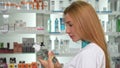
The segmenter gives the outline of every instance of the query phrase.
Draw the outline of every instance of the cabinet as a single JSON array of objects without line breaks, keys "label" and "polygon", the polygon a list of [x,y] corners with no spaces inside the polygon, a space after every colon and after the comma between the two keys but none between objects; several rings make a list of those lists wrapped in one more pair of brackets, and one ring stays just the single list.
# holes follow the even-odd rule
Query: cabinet
[{"label": "cabinet", "polygon": [[[52,46],[51,49],[54,50],[55,48],[54,41],[56,38],[57,37],[60,45],[61,40],[65,40],[71,39],[65,34],[64,30],[62,33],[59,25],[59,32],[55,32],[54,25],[55,27],[55,19],[58,18],[58,19],[62,18],[62,10],[72,2],[70,1],[75,1],[73,0],[66,1],[62,0],[42,0],[44,1],[48,1],[48,5],[47,9],[49,10],[40,10],[41,8],[34,8],[34,10],[31,9],[31,7],[28,7],[24,5],[24,9],[22,6],[23,9],[18,9],[20,8],[14,9],[16,8],[11,7],[11,9],[7,10],[5,10],[5,7],[0,7],[4,10],[1,10],[0,19],[0,25],[3,25],[4,23],[8,23],[7,20],[8,20],[11,26],[13,26],[13,23],[20,21],[26,22],[26,27],[15,27],[18,29],[14,31],[14,27],[13,27],[9,29],[10,30],[6,33],[7,29],[4,33],[1,29],[0,32],[0,42],[11,42],[16,41],[20,43],[22,43],[22,38],[34,38],[35,43],[39,43],[40,45],[40,42],[44,42],[45,45],[49,45],[48,40],[49,37],[52,43],[51,46]],[[118,11],[119,11],[117,7],[115,7],[119,5],[118,3],[116,6],[117,1],[120,1],[118,0],[113,0],[115,1],[109,0],[104,1],[102,0],[84,0],[90,3],[96,10],[96,12],[97,12],[104,30],[105,30],[106,38],[107,43],[108,41],[108,48],[110,49],[110,53],[111,59],[114,57],[119,57],[119,52],[118,40],[117,42],[115,41],[117,37],[119,40],[119,35],[120,35],[119,31],[116,31],[116,24],[115,24],[117,20],[116,18],[120,15]],[[25,55],[25,57],[23,57],[21,58],[26,58],[26,55],[27,56],[31,57],[29,59],[33,58],[32,59],[34,61],[36,61],[36,57],[35,53],[24,53],[22,54],[1,54],[1,56],[5,56],[11,55],[9,56],[14,56],[18,57],[22,55],[22,56]],[[57,56],[61,63],[65,63],[72,58],[73,55],[71,55],[68,52],[69,56],[64,55],[66,54],[62,54],[58,55]],[[72,45],[78,45],[69,40],[69,50],[70,50],[74,51],[73,49],[79,48],[80,50],[80,46],[72,47]],[[52,29],[51,27],[51,32],[48,32],[47,29],[47,23],[49,19],[51,19],[51,23]],[[3,18],[3,14],[6,15],[3,11],[9,12],[6,14],[9,14],[9,19],[4,19]],[[111,68],[114,68],[115,63],[113,62],[110,64],[113,65],[113,67]],[[13,46],[13,45],[12,42],[10,47],[12,50]],[[61,60],[64,58],[67,60],[65,62]],[[76,50],[75,51],[77,51],[72,53],[74,54],[78,51]],[[0,4],[1,6],[3,2],[0,2]],[[19,1],[16,1],[16,3],[19,3]],[[26,62],[32,62],[31,60],[29,61]],[[65,37],[65,39],[61,39],[64,37]],[[63,4],[63,6],[59,5],[62,4]],[[111,5],[111,10],[110,8]],[[20,57],[19,59],[21,60]],[[8,6],[7,8],[9,8]],[[60,23],[59,24],[60,26]],[[68,58],[69,57],[69,60]]]},{"label": "cabinet", "polygon": [[[38,13],[37,15],[38,12],[42,14],[46,11],[42,11],[41,9],[41,12],[37,10],[19,10],[12,8],[15,6],[11,6],[11,9],[7,10],[5,11],[7,12],[1,12],[2,11],[4,10],[0,10],[0,22],[1,20],[0,25],[0,43],[4,43],[4,44],[3,48],[4,46],[6,49],[7,45],[7,42],[11,43],[10,44],[9,49],[14,49],[14,45],[13,42],[23,43],[23,38],[33,38],[35,43],[36,43],[36,40],[37,34],[42,35],[44,35],[48,33],[45,29],[42,29],[44,28],[40,26],[40,25],[44,26],[42,24],[38,25],[38,23],[43,23],[42,19],[43,20],[44,19],[39,18],[42,20],[38,20],[37,17]],[[6,57],[8,65],[10,62],[10,58],[14,58],[15,56],[16,60],[17,65],[18,64],[20,60],[21,61],[25,61],[25,63],[29,63],[36,62],[36,53],[34,52],[30,52],[20,53],[16,52],[18,53],[13,53],[13,50],[12,53],[0,53],[0,58],[2,58]],[[4,18],[5,15],[9,15],[9,18]],[[15,2],[10,2],[13,3],[19,3],[15,1],[19,1],[18,0],[14,0]],[[1,47],[0,47],[2,50],[2,47],[0,44]],[[2,3],[0,0],[0,4]],[[4,1],[6,4],[8,1],[7,2]],[[8,25],[9,23],[9,27]]]},{"label": "cabinet", "polygon": [[[52,17],[54,21],[55,17],[55,15],[60,13],[61,15],[62,9],[63,9],[67,6],[66,3],[69,4],[69,1],[59,0],[60,1],[52,0],[51,1],[51,2],[48,0],[42,0],[44,1],[48,1],[48,10],[41,10],[37,8],[36,8],[32,10],[30,6],[26,5],[28,2],[23,2],[26,3],[26,4],[21,5],[22,7],[19,6],[19,2],[21,2],[17,0],[11,1],[8,0],[4,1],[0,1],[0,5],[2,5],[2,6],[0,10],[0,22],[1,20],[0,27],[0,42],[4,42],[4,47],[7,47],[7,42],[11,43],[10,44],[10,49],[13,49],[14,47],[13,42],[23,43],[22,42],[24,41],[21,39],[26,38],[34,38],[34,41],[35,43],[46,42],[43,44],[47,45],[48,43],[47,44],[47,39],[48,37],[53,38],[52,40],[52,44],[54,47],[54,40],[56,36],[66,35],[64,37],[67,35],[64,33],[57,33],[59,34],[54,33],[54,28],[52,28],[53,33],[51,33],[47,32],[47,20],[51,17]],[[36,53],[8,53],[4,54],[2,53],[1,52],[0,57],[6,57],[7,55],[7,61],[8,59],[7,63],[9,63],[9,58],[12,57],[16,57],[17,63],[20,63],[17,61],[21,61],[20,60],[22,61],[24,60],[27,62],[25,63],[36,62]],[[66,56],[64,53],[64,55],[60,55],[57,57],[61,59],[65,58],[61,56],[64,56],[68,60],[68,57],[70,57],[69,60],[71,57],[73,55]],[[52,5],[55,9],[52,8],[52,9],[49,7],[52,1],[53,4]],[[62,7],[61,8],[59,3],[61,3],[65,5],[65,6]],[[5,18],[4,19],[4,15],[9,15],[9,17]],[[9,24],[10,25],[6,27],[5,24]],[[7,6],[3,6],[4,3],[5,5],[5,2]],[[55,5],[59,6],[59,10],[56,6]],[[54,27],[54,22],[52,24]],[[62,18],[62,15],[59,16]],[[23,0],[22,0],[20,1],[25,1]],[[33,1],[31,0],[30,0],[28,1]],[[10,5],[13,4],[13,6]],[[53,47],[52,47],[53,49],[55,48]],[[63,62],[62,59],[61,62]],[[60,38],[59,39],[60,41]],[[25,59],[26,58],[28,59]],[[29,60],[30,59],[32,60]]]},{"label": "cabinet", "polygon": [[[4,43],[4,47],[7,47],[7,42],[11,43],[10,44],[9,49],[14,49],[14,44],[12,43],[16,42],[21,44],[22,42],[23,44],[23,40],[21,39],[26,38],[34,38],[34,42],[36,42],[36,34],[42,34],[40,35],[46,34],[44,30],[38,30],[36,29],[41,27],[34,27],[36,26],[35,22],[36,24],[36,14],[34,13],[24,13],[26,14],[22,13],[14,13],[16,14],[11,13],[9,19],[9,24],[14,24],[15,22],[21,20],[26,22],[26,27],[21,27],[18,25],[14,27],[11,26],[13,25],[8,26],[11,27],[8,32],[2,33],[4,32],[0,32],[0,39],[1,37],[0,41],[2,44],[2,42]],[[31,52],[20,53],[16,52],[18,53],[9,53],[11,54],[7,53],[4,53],[0,54],[0,57],[6,57],[8,64],[9,62],[10,57],[16,57],[16,60],[18,64],[20,60],[21,61],[25,60],[26,62],[27,63],[36,62],[36,54],[32,52],[30,53]],[[1,28],[3,24],[4,26],[4,24],[2,21],[1,24],[2,22],[1,26]],[[4,20],[3,18],[0,19]],[[12,29],[15,28],[15,30]],[[2,17],[2,14],[1,15]]]},{"label": "cabinet", "polygon": [[119,50],[119,43],[120,45],[119,40],[119,35],[120,37],[119,30],[119,26],[120,26],[118,21],[119,19],[118,20],[119,14],[119,6],[120,8],[119,3],[120,3],[119,0],[113,0],[115,1],[111,0],[107,0],[105,1],[101,0],[97,0],[91,1],[93,0],[86,0],[93,5],[97,12],[100,20],[101,21],[101,25],[102,25],[105,32],[106,40],[108,45],[108,49],[110,57],[111,63],[111,68],[119,68],[115,66],[119,65],[119,63],[120,61],[116,60],[117,58],[118,60],[120,55]]}]

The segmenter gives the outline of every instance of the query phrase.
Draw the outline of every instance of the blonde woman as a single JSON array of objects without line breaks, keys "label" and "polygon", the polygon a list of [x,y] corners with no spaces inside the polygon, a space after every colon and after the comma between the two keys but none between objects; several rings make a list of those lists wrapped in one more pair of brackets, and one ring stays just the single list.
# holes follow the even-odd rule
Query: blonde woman
[{"label": "blonde woman", "polygon": [[[66,27],[66,32],[74,42],[79,42],[81,41],[86,44],[83,46],[82,47],[81,51],[71,60],[70,61],[68,64],[64,64],[63,68],[110,68],[108,52],[107,51],[107,46],[103,30],[98,17],[96,13],[96,12],[91,5],[83,1],[76,1],[74,2],[64,10],[64,16]],[[58,63],[60,62],[54,63],[56,64],[52,63],[52,57],[55,55],[51,52],[50,52],[48,53],[49,57],[47,61],[40,59],[39,59],[42,65],[46,68],[62,68],[62,66]]]}]

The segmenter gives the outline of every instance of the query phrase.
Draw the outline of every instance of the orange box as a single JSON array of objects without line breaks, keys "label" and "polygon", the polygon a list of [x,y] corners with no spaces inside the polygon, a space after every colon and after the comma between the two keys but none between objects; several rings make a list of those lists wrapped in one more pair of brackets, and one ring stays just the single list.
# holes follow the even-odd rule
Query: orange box
[{"label": "orange box", "polygon": [[28,64],[28,68],[32,68],[31,64]]},{"label": "orange box", "polygon": [[32,64],[32,68],[37,68],[37,63],[36,62],[32,62],[31,66]]},{"label": "orange box", "polygon": [[21,68],[26,68],[25,64],[23,62],[21,65]]},{"label": "orange box", "polygon": [[26,63],[25,66],[25,68],[31,68],[31,64]]},{"label": "orange box", "polygon": [[22,64],[20,62],[18,65],[18,68],[22,68]]}]

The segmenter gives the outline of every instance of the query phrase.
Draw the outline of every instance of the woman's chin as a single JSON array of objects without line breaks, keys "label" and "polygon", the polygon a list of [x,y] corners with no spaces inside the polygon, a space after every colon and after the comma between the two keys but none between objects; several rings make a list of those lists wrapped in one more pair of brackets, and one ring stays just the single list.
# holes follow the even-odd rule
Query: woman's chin
[{"label": "woman's chin", "polygon": [[77,42],[79,40],[73,39],[72,40],[73,42]]}]

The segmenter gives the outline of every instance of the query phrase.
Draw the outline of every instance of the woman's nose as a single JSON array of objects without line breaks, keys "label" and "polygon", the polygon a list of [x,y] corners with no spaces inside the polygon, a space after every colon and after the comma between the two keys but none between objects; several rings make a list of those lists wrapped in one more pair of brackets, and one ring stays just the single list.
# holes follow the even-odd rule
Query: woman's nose
[{"label": "woman's nose", "polygon": [[67,26],[66,28],[66,33],[69,34],[70,32],[70,30]]}]

